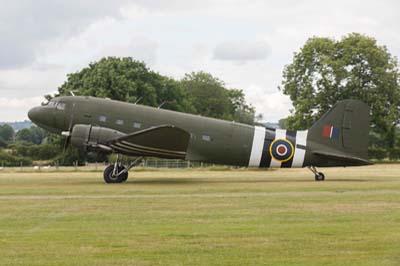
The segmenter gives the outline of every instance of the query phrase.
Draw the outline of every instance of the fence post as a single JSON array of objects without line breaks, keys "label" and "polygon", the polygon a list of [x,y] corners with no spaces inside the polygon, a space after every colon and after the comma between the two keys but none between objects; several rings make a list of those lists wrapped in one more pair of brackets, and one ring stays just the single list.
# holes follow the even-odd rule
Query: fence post
[{"label": "fence post", "polygon": [[74,166],[75,164],[75,171],[77,171],[78,161],[75,161]]},{"label": "fence post", "polygon": [[22,173],[23,169],[23,162],[21,160],[20,165],[20,170]]}]

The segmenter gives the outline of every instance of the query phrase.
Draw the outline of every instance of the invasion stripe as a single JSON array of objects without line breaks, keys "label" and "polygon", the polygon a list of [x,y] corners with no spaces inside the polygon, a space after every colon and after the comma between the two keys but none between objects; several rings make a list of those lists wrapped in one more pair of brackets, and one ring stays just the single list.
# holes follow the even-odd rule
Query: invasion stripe
[{"label": "invasion stripe", "polygon": [[[286,139],[290,141],[293,144],[294,150],[296,146],[296,136],[297,132],[295,131],[287,130],[286,135]],[[288,168],[292,167],[293,160],[294,156],[288,161],[282,163],[281,167],[284,168]]]},{"label": "invasion stripe", "polygon": [[[278,139],[286,139],[286,130],[278,129],[277,128],[275,135],[275,140]],[[272,159],[271,162],[270,167],[273,168],[280,168],[282,163],[274,159]]]},{"label": "invasion stripe", "polygon": [[296,139],[295,154],[294,152],[293,162],[291,167],[303,167],[306,150],[300,147],[305,147],[307,146],[307,142],[308,130],[304,130],[306,131],[297,131]]},{"label": "invasion stripe", "polygon": [[263,149],[264,142],[265,136],[265,128],[256,126],[254,128],[254,134],[251,152],[249,162],[249,167],[259,167],[260,165]]},{"label": "invasion stripe", "polygon": [[264,144],[261,161],[260,166],[260,167],[264,167],[266,168],[270,167],[272,157],[271,159],[271,157],[269,149],[273,139],[275,139],[275,129],[274,131],[270,130],[267,129],[265,136]]}]

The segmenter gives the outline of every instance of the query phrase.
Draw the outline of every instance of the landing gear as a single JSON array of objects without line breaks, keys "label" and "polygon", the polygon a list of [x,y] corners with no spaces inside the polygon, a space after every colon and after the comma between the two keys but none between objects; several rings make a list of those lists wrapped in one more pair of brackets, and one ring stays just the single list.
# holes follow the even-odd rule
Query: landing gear
[{"label": "landing gear", "polygon": [[120,183],[125,182],[128,178],[128,171],[133,167],[138,165],[142,162],[143,158],[144,157],[140,157],[135,160],[127,167],[123,166],[120,160],[120,156],[118,153],[116,162],[114,164],[110,165],[105,169],[103,174],[104,180],[107,183]]},{"label": "landing gear", "polygon": [[121,165],[117,165],[117,167],[114,166],[116,165],[109,165],[104,171],[103,177],[104,175],[104,181],[107,183],[121,183],[126,181],[128,177],[128,172],[127,172],[125,167]]},{"label": "landing gear", "polygon": [[308,166],[308,169],[312,172],[314,173],[315,177],[315,181],[323,181],[325,180],[325,176],[322,172],[318,172],[315,166]]}]

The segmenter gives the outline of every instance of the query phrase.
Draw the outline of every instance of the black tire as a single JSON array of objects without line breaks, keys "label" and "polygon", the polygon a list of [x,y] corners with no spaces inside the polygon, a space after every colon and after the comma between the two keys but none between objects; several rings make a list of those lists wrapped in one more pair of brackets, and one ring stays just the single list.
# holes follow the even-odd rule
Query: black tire
[{"label": "black tire", "polygon": [[[113,176],[114,166],[115,165],[109,165],[104,171],[103,175],[105,183],[121,183],[126,181],[128,177],[128,172],[123,173],[118,176]],[[122,171],[125,167],[123,166],[118,166],[118,172]]]},{"label": "black tire", "polygon": [[123,181],[121,182],[126,182],[128,178],[128,172],[125,173],[120,175],[124,176],[123,177]]},{"label": "black tire", "polygon": [[325,176],[322,172],[318,172],[315,176],[315,180],[318,181],[324,181],[325,180]]}]

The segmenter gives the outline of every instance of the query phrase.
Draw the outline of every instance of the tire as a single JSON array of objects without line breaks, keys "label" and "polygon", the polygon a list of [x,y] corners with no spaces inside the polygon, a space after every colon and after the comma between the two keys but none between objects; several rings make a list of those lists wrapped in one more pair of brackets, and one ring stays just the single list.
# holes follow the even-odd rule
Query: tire
[{"label": "tire", "polygon": [[[103,175],[105,183],[121,183],[126,181],[128,177],[128,172],[123,173],[118,176],[113,176],[114,166],[115,165],[109,165],[104,171]],[[118,166],[118,172],[122,171],[125,167],[123,166]]]},{"label": "tire", "polygon": [[322,172],[318,172],[315,176],[315,180],[318,181],[324,181],[325,179],[325,177],[323,173]]}]

